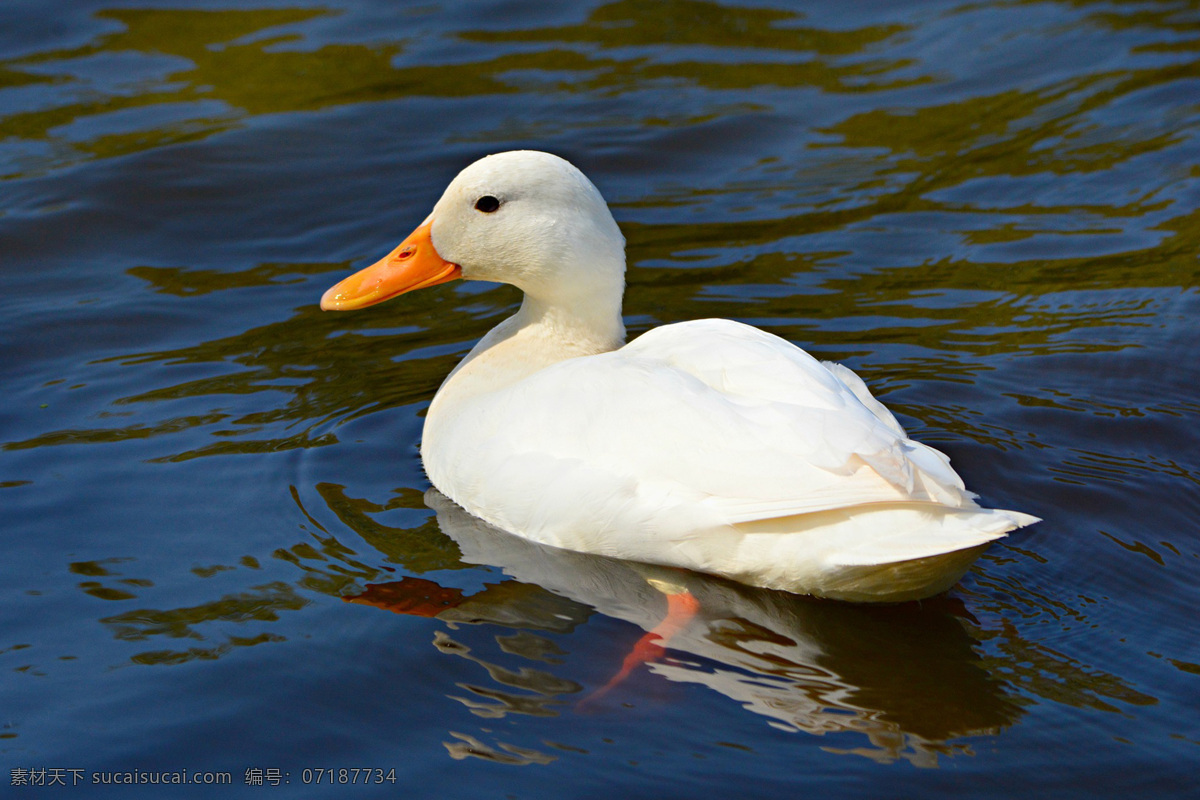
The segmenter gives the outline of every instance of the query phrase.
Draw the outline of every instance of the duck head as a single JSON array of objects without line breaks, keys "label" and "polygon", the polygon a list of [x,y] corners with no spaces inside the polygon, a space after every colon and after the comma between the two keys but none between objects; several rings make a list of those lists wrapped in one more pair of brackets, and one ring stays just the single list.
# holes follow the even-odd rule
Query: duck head
[{"label": "duck head", "polygon": [[619,310],[625,271],[624,240],[599,191],[579,170],[562,158],[538,151],[515,151],[488,156],[467,167],[451,182],[427,219],[386,257],[331,287],[320,300],[324,310],[352,310],[380,303],[400,294],[459,278],[509,283],[523,290],[528,298],[552,305],[611,304],[614,296]]}]

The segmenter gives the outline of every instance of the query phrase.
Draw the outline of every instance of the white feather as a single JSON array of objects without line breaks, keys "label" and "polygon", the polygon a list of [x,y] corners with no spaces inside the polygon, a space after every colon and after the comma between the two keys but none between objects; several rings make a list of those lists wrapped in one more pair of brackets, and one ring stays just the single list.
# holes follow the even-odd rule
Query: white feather
[{"label": "white feather", "polygon": [[[625,244],[599,193],[577,169],[548,154],[523,152],[491,156],[467,168],[448,188],[432,214],[432,241],[442,259],[461,265],[463,277],[510,281],[526,291],[522,308],[483,339],[441,386],[427,417],[421,453],[432,484],[461,506],[489,523],[543,544],[713,573],[771,588],[856,600],[900,600],[944,590],[961,576],[983,545],[1037,519],[1017,512],[980,509],[942,453],[913,441],[856,374],[838,364],[824,364],[777,336],[729,320],[703,320],[659,327],[625,346],[620,310]],[[500,210],[484,214],[474,208],[479,195],[501,197]]]}]

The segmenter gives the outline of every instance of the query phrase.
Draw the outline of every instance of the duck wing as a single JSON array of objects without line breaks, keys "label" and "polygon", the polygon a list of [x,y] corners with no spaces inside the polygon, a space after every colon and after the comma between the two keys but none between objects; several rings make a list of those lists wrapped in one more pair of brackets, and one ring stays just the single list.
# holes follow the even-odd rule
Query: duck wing
[{"label": "duck wing", "polygon": [[[581,528],[580,514],[618,521],[678,530],[690,525],[732,524],[879,503],[930,503],[960,508],[976,506],[944,454],[913,441],[853,373],[841,366],[827,366],[783,339],[744,324],[723,320],[701,320],[659,327],[617,351],[563,361],[500,390],[479,396],[459,410],[450,433],[457,441],[443,442],[438,450],[455,454],[452,465],[440,459],[430,476],[449,497],[488,521],[527,535],[550,524]],[[667,524],[662,518],[669,510],[679,524]]]}]

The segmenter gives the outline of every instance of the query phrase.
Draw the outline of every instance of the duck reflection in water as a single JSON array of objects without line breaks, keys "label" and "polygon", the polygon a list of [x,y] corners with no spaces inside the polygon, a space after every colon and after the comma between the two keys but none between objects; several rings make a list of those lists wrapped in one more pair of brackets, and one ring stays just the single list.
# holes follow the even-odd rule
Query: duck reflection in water
[{"label": "duck reflection in water", "polygon": [[[703,684],[768,719],[775,728],[814,734],[858,732],[867,738],[871,746],[833,752],[855,753],[886,761],[904,758],[923,766],[936,766],[938,756],[971,751],[959,738],[994,734],[1015,721],[1022,711],[983,668],[960,618],[968,613],[959,601],[944,597],[917,603],[879,607],[852,606],[750,587],[696,573],[546,547],[495,528],[462,510],[434,489],[424,499],[436,512],[440,529],[460,546],[464,562],[500,567],[511,578],[471,594],[417,577],[371,586],[350,601],[454,623],[488,623],[515,629],[568,633],[595,612],[635,624],[646,632],[627,654],[613,653],[611,677],[577,701],[576,712],[597,711],[617,706],[623,682],[642,669],[673,682]],[[483,662],[440,631],[436,643],[442,650],[480,661],[494,679],[513,687],[513,672]],[[546,675],[555,686],[525,687],[559,696],[583,691],[576,683]],[[539,702],[521,712],[552,716],[552,703]]]}]

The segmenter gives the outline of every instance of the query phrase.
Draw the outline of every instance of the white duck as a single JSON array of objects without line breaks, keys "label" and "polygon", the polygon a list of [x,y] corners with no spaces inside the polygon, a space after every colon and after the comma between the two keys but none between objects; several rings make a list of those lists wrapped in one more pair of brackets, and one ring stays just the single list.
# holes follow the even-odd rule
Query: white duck
[{"label": "white duck", "polygon": [[928,597],[956,583],[987,543],[1038,519],[1024,513],[979,508],[944,454],[913,441],[852,370],[818,361],[796,346],[756,328],[728,320],[703,320],[662,326],[625,345],[621,311],[625,265],[623,237],[598,190],[579,170],[561,158],[541,152],[519,151],[489,156],[467,167],[452,181],[426,221],[386,258],[330,288],[320,301],[323,309],[352,310],[456,278],[512,283],[525,293],[519,312],[490,331],[449,375],[430,404],[420,452],[431,483],[465,510],[498,527],[546,545],[701,571],[768,588],[854,601],[900,601]]}]

